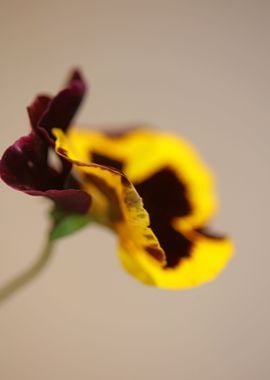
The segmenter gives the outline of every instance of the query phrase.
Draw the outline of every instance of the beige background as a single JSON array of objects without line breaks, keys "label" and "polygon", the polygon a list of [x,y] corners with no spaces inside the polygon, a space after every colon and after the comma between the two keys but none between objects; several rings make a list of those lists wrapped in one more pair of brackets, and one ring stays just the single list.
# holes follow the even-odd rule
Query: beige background
[{"label": "beige background", "polygon": [[[18,137],[26,133],[28,124],[25,108],[37,93],[43,90],[55,92],[61,85],[69,69],[75,65],[80,66],[93,88],[78,117],[78,121],[86,123],[148,121],[184,136],[193,142],[216,172],[222,208],[212,224],[233,235],[237,248],[236,257],[228,268],[215,282],[190,291],[169,292],[142,286],[123,272],[115,255],[115,238],[106,231],[93,226],[59,243],[53,260],[42,276],[3,306],[0,311],[0,380],[88,379],[159,380],[270,379],[269,349],[270,286],[269,217],[269,72],[270,2],[266,0],[182,1],[15,1],[1,1],[0,22],[1,66],[0,76],[1,132],[1,152]],[[45,214],[48,202],[13,191],[1,183],[1,236],[0,281],[4,281],[31,262],[38,254],[47,225]]]}]

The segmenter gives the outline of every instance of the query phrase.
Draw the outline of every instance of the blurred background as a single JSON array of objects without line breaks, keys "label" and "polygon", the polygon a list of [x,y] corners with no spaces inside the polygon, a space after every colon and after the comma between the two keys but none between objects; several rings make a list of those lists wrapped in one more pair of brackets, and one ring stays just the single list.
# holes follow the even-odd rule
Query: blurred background
[{"label": "blurred background", "polygon": [[[127,275],[120,266],[116,254],[116,238],[107,231],[97,227],[88,228],[58,243],[54,257],[41,276],[0,307],[0,378],[4,380],[90,379],[163,380],[270,379],[269,351],[270,345],[269,256],[269,164],[270,26],[269,22],[270,2],[266,0],[211,0],[77,1],[2,1],[0,19],[1,68],[0,74],[1,130],[0,152],[29,130],[26,107],[39,92],[55,93],[61,86],[71,68],[80,67],[92,88],[77,118],[77,122],[93,124],[145,121],[183,136],[192,142],[215,172],[221,203],[220,210],[212,224],[219,230],[231,233],[236,245],[236,257],[216,281],[192,290],[171,292],[144,286]],[[48,225],[46,216],[48,202],[19,193],[0,182],[1,231],[0,279],[3,283],[31,263],[40,251]]]}]

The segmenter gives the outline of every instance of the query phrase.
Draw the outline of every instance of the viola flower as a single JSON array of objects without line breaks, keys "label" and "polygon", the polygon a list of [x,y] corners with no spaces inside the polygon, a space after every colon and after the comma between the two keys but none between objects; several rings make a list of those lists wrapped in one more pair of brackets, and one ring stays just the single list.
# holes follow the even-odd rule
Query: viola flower
[{"label": "viola flower", "polygon": [[[64,212],[65,217],[83,214],[90,220],[108,227],[117,234],[119,242],[119,257],[125,269],[136,278],[144,283],[164,288],[186,288],[196,286],[213,279],[225,267],[232,255],[232,243],[228,238],[209,232],[207,226],[208,221],[216,211],[217,203],[213,187],[212,175],[191,146],[182,139],[157,131],[146,125],[122,130],[86,130],[77,127],[69,128],[86,90],[86,86],[80,73],[76,70],[71,76],[66,88],[53,98],[39,95],[28,109],[32,130],[29,135],[20,139],[5,152],[0,164],[0,176],[7,184],[30,195],[42,195],[50,198],[56,203],[56,209]],[[53,150],[60,163],[60,169],[52,165],[48,155]],[[77,226],[68,228],[68,232],[75,230]]]},{"label": "viola flower", "polygon": [[232,254],[232,243],[228,238],[213,234],[206,229],[207,222],[216,210],[217,202],[213,189],[213,181],[211,173],[201,161],[190,145],[183,140],[154,130],[146,126],[116,133],[84,130],[77,128],[71,129],[66,135],[59,129],[52,130],[56,140],[56,152],[74,165],[85,190],[92,195],[92,214],[94,219],[110,226],[119,236],[119,257],[126,270],[142,282],[164,288],[186,288],[199,285],[214,278],[226,265]]}]

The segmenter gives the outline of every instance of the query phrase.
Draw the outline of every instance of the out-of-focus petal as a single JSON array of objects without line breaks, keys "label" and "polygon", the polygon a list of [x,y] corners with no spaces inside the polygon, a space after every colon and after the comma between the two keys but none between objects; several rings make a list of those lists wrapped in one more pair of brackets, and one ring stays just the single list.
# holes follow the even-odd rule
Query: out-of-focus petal
[{"label": "out-of-focus petal", "polygon": [[[117,230],[120,237],[120,257],[125,268],[142,282],[168,288],[182,288],[196,286],[213,279],[226,265],[232,254],[232,244],[228,238],[217,238],[212,235],[203,233],[202,228],[215,210],[216,202],[211,174],[191,147],[182,140],[163,133],[155,132],[151,129],[143,128],[130,130],[125,133],[107,134],[101,131],[87,131],[75,129],[68,133],[68,141],[72,145],[72,149],[65,147],[63,142],[58,145],[58,154],[62,149],[76,152],[73,159],[89,165],[93,162],[101,166],[105,166],[112,171],[118,171],[125,174],[130,181],[143,201],[143,205],[149,216],[150,226],[164,252],[166,259],[162,265],[155,259],[156,251],[144,244],[136,244],[137,236],[131,234],[124,223],[119,224]],[[112,199],[110,204],[115,204]]]},{"label": "out-of-focus petal", "polygon": [[93,162],[121,169],[135,186],[135,187],[153,176],[157,173],[165,170],[170,172],[176,184],[177,180],[179,185],[183,199],[183,207],[189,208],[188,212],[183,212],[175,222],[184,230],[188,230],[202,226],[215,212],[217,205],[216,195],[214,190],[212,174],[192,147],[183,139],[174,137],[168,134],[156,131],[146,127],[130,129],[125,133],[107,134],[101,131],[91,131],[75,128],[69,131],[69,136],[77,153],[79,158],[84,162]]},{"label": "out-of-focus petal", "polygon": [[35,99],[30,106],[27,107],[27,110],[31,125],[32,129],[35,130],[37,129],[40,121],[42,117],[46,111],[52,99],[49,96],[45,95],[40,95],[35,98]]},{"label": "out-of-focus petal", "polygon": [[[132,243],[126,244],[120,244],[119,251],[119,257],[124,267],[128,272],[139,280],[146,284],[153,285],[158,287],[171,289],[188,288],[198,286],[215,278],[226,266],[232,255],[233,247],[231,241],[225,238],[219,238],[209,237],[195,232],[189,236],[190,246],[189,256],[182,258],[176,266],[172,267],[161,267],[157,265],[145,250],[138,251]],[[182,252],[178,254],[181,256]]]},{"label": "out-of-focus petal", "polygon": [[117,232],[120,240],[125,244],[125,242],[133,241],[135,246],[138,250],[143,249],[147,250],[153,261],[157,262],[158,267],[165,265],[165,257],[157,239],[153,232],[149,227],[149,216],[143,206],[142,201],[135,188],[123,173],[110,167],[91,163],[81,160],[79,152],[73,148],[73,141],[67,138],[61,130],[53,130],[56,140],[56,152],[73,163],[81,177],[81,182],[85,191],[89,192],[92,196],[91,216],[101,223],[106,224]]}]

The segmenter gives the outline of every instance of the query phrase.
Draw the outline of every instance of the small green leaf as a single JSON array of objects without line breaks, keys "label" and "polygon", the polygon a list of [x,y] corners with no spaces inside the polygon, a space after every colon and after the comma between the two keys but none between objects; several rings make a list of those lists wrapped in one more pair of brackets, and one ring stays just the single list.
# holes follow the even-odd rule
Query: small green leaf
[{"label": "small green leaf", "polygon": [[53,220],[53,227],[50,233],[50,240],[56,240],[63,237],[67,236],[79,230],[84,227],[91,222],[91,218],[87,215],[81,214],[75,214],[69,213],[56,208],[51,211],[51,217]]}]

